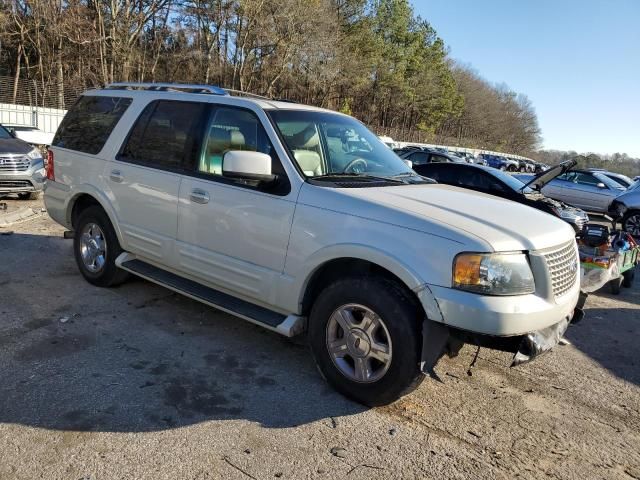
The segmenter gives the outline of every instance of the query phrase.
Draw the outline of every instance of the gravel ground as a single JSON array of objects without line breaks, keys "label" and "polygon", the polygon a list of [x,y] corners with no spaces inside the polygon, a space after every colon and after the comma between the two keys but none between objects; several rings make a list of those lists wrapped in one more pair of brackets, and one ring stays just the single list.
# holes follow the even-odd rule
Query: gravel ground
[{"label": "gravel ground", "polygon": [[481,478],[640,479],[640,348],[640,289],[623,290],[622,295],[592,294],[587,303],[587,319],[567,332],[572,345],[561,346],[532,363],[509,370],[503,355],[481,349],[477,365],[468,372],[475,350],[465,346],[459,357],[442,361],[436,368],[443,381],[426,380],[414,393],[385,408],[368,409],[347,400],[331,390],[318,375],[303,339],[289,340],[141,280],[133,280],[116,289],[98,289],[87,284],[75,269],[71,241],[62,239],[63,230],[45,215],[1,229],[0,241],[0,479],[190,479],[347,478],[352,479],[421,478]]}]

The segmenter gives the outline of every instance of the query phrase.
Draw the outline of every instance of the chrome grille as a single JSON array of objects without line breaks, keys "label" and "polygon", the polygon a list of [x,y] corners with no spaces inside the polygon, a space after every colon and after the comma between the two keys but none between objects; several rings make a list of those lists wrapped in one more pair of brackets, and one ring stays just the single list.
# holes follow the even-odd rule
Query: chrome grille
[{"label": "chrome grille", "polygon": [[579,271],[579,265],[576,250],[576,245],[574,240],[567,244],[553,251],[544,254],[552,285],[552,289],[555,297],[560,297],[572,288],[577,280]]},{"label": "chrome grille", "polygon": [[28,170],[30,163],[30,159],[26,156],[17,156],[13,155],[9,156],[5,155],[0,155],[0,172],[19,172]]},{"label": "chrome grille", "polygon": [[0,188],[26,188],[33,187],[33,186],[29,181],[25,180],[4,180],[0,179]]}]

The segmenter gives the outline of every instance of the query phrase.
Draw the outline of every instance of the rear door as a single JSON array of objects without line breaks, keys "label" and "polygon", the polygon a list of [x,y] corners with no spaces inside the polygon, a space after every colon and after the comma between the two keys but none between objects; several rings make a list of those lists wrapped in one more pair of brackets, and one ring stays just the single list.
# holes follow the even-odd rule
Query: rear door
[{"label": "rear door", "polygon": [[202,103],[158,100],[150,103],[144,110],[132,128],[117,157],[106,165],[105,177],[122,232],[124,243],[123,248],[142,257],[146,260],[168,266],[175,265],[175,242],[177,231],[178,196],[184,168],[195,155],[197,128],[205,108]]}]

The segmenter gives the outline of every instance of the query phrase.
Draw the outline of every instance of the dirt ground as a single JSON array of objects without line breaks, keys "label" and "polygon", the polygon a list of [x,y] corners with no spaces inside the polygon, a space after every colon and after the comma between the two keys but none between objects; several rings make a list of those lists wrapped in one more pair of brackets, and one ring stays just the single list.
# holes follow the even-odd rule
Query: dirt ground
[{"label": "dirt ground", "polygon": [[[72,255],[72,241],[62,239],[63,230],[44,214],[0,230],[0,250],[0,479],[262,479],[274,478],[431,479],[640,479],[640,288],[625,289],[619,297],[599,293],[588,298],[586,320],[567,331],[571,345],[561,346],[532,363],[509,370],[505,356],[481,349],[478,363],[467,373],[475,351],[466,346],[459,357],[442,361],[436,369],[444,383],[427,380],[414,393],[385,408],[367,409],[333,392],[319,376],[303,339],[289,340],[141,280],[132,280],[117,289],[101,289],[88,285],[78,273]],[[21,206],[38,207],[41,202],[21,202]],[[17,201],[4,199],[15,209]]]}]

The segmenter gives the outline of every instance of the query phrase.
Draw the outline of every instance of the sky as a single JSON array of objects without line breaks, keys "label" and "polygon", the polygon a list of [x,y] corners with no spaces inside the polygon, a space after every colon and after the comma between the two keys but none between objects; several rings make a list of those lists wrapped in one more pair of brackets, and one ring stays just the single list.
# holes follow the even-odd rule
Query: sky
[{"label": "sky", "polygon": [[494,83],[505,83],[513,90],[527,95],[533,102],[542,132],[544,148],[610,154],[617,152],[640,158],[640,0],[412,0],[415,12],[430,23],[449,47],[451,57],[477,70],[481,76]]}]

